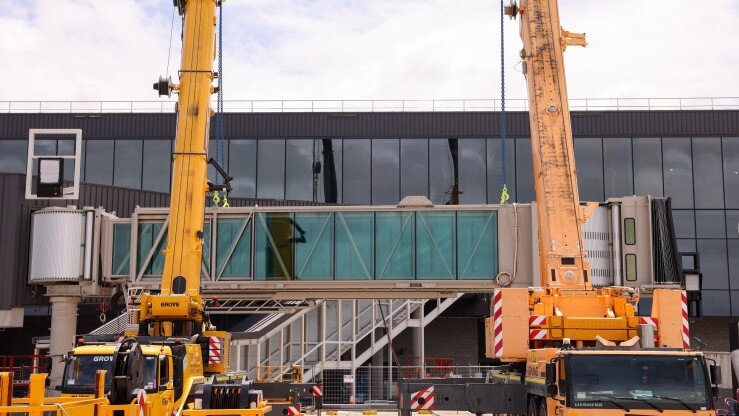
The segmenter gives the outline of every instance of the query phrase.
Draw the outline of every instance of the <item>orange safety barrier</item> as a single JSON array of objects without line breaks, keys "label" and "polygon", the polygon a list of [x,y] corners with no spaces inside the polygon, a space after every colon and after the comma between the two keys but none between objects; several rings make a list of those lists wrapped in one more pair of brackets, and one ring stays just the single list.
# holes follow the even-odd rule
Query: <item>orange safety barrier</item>
[{"label": "orange safety barrier", "polygon": [[0,372],[7,372],[13,374],[13,386],[18,387],[28,387],[30,383],[31,374],[44,373],[48,372],[50,363],[48,355],[8,355],[4,356],[0,356]]}]

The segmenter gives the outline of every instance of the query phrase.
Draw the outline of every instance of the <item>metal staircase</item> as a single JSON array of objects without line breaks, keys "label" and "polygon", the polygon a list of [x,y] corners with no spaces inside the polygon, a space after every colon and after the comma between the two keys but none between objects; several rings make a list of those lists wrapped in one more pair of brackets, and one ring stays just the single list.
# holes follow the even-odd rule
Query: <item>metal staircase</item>
[{"label": "metal staircase", "polygon": [[406,329],[415,327],[422,329],[456,301],[458,297],[444,299],[424,300],[322,300],[312,309],[299,311],[259,337],[251,338],[235,332],[233,345],[235,360],[233,367],[239,370],[246,370],[251,376],[255,376],[260,367],[268,367],[298,365],[304,368],[303,380],[310,381],[325,369],[357,369],[388,344],[387,329],[392,340]]},{"label": "metal staircase", "polygon": [[[292,310],[284,309],[264,310],[260,313],[254,313],[246,326],[239,328],[228,328],[232,333],[232,369],[247,371],[250,377],[256,377],[259,367],[300,366],[304,369],[303,380],[310,381],[324,370],[353,370],[366,363],[371,357],[385,348],[388,342],[387,330],[392,340],[409,328],[424,328],[457,300],[461,295],[457,297],[427,300],[388,299],[382,300],[363,299],[339,300],[318,300],[309,307],[302,307]],[[93,334],[113,334],[122,332],[129,324],[129,313],[124,313],[91,332]]]}]

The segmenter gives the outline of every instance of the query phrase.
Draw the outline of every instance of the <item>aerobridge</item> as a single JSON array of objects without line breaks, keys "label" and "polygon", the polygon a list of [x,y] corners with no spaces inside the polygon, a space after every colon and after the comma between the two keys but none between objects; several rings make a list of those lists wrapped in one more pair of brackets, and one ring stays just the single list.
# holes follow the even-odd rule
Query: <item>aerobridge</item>
[{"label": "aerobridge", "polygon": [[[425,299],[448,298],[467,293],[487,293],[500,286],[523,287],[539,286],[533,272],[539,269],[535,211],[532,204],[433,206],[425,198],[411,199],[396,206],[320,206],[208,208],[203,229],[202,291],[212,313],[226,313],[290,311],[312,306],[320,299]],[[664,201],[647,197],[624,197],[593,206],[584,227],[584,243],[589,252],[594,286],[629,285],[648,287],[679,282],[679,278],[663,273],[659,261],[652,256],[653,245],[666,240],[657,213],[664,212]],[[95,281],[102,285],[126,285],[131,291],[158,290],[163,269],[168,221],[166,208],[137,208],[130,218],[119,218],[106,214],[93,224],[99,244]]]},{"label": "aerobridge", "polygon": [[[218,298],[209,308],[227,313],[237,311],[260,300],[304,302],[310,300],[332,298],[447,298],[462,293],[488,292],[497,287],[496,276],[508,283],[515,270],[516,276],[511,285],[530,286],[532,272],[531,205],[489,205],[433,206],[429,203],[424,206],[357,206],[208,208],[205,219],[202,270],[202,289],[206,298]],[[168,221],[166,208],[137,208],[131,218],[111,220],[105,225],[101,236],[109,250],[103,250],[103,281],[109,283],[127,283],[131,290],[157,290],[164,265],[162,250],[166,245]]]}]

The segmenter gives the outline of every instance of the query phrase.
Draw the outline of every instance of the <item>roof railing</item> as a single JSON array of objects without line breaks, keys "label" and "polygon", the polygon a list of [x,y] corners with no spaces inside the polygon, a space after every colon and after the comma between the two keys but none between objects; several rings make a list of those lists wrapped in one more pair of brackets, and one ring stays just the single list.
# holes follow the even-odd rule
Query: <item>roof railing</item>
[{"label": "roof railing", "polygon": [[[429,99],[393,100],[224,100],[224,111],[238,113],[327,112],[481,112],[499,111],[501,107],[501,99]],[[174,113],[176,100],[122,101],[98,100],[60,101],[32,101],[13,100],[0,102],[0,112],[9,113]],[[680,110],[739,110],[739,97],[692,97],[688,98],[575,98],[570,100],[570,111],[610,111],[629,110],[633,111]],[[508,111],[528,111],[528,99],[506,99],[506,107]]]}]

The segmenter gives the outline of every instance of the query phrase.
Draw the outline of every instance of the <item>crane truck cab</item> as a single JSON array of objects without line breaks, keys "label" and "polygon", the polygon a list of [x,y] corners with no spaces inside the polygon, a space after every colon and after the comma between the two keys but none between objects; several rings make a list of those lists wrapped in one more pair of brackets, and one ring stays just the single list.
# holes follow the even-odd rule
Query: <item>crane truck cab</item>
[{"label": "crane truck cab", "polygon": [[138,339],[127,336],[120,341],[90,342],[80,339],[77,346],[65,356],[65,369],[60,389],[62,397],[93,397],[95,390],[95,377],[98,370],[105,370],[105,390],[113,404],[124,404],[143,397],[150,409],[151,414],[171,414],[184,403],[192,403],[192,393],[205,381],[201,348],[199,344],[187,342],[177,339],[163,340],[158,343],[139,344]]},{"label": "crane truck cab", "polygon": [[[212,399],[220,389],[227,388],[231,392],[242,390],[244,403],[260,403],[261,397],[248,397],[260,393],[251,389],[251,383],[244,380],[244,375],[224,372],[223,367],[229,366],[223,352],[212,349],[214,345],[223,345],[212,340],[219,335],[229,338],[225,333],[210,330],[207,336],[195,336],[190,339],[169,337],[107,337],[85,336],[79,339],[75,348],[65,356],[65,370],[60,388],[62,397],[94,397],[96,373],[100,370],[105,370],[104,390],[111,404],[125,404],[146,402],[149,414],[164,415],[172,414],[183,408],[222,408],[225,403],[218,403]],[[217,379],[209,376],[218,375]]]},{"label": "crane truck cab", "polygon": [[573,348],[565,345],[561,348],[532,349],[528,353],[525,380],[527,395],[528,416],[565,415],[623,415],[627,414],[654,415],[660,414],[711,415],[715,414],[713,403],[720,377],[719,368],[714,365],[708,365],[702,353],[680,349],[654,348],[634,350],[630,348],[612,347]]}]

